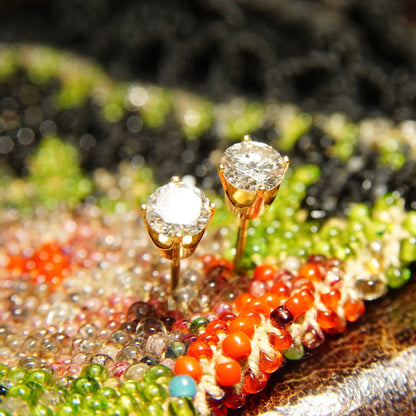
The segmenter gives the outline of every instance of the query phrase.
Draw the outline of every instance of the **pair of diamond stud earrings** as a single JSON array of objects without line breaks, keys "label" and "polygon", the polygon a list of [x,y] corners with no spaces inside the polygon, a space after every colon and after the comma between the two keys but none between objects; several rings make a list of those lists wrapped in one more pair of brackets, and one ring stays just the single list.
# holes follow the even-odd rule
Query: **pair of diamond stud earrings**
[{"label": "pair of diamond stud earrings", "polygon": [[[272,203],[276,196],[289,164],[288,156],[283,157],[272,147],[263,143],[252,140],[250,136],[244,136],[241,142],[228,147],[222,157],[219,168],[219,175],[224,191],[227,208],[240,220],[234,264],[238,268],[246,243],[249,220],[255,219],[262,215],[265,208]],[[142,217],[148,233],[153,243],[159,250],[161,255],[171,260],[171,292],[178,286],[180,267],[180,260],[189,256],[195,251],[215,211],[215,206],[206,197],[202,191],[197,188],[181,182],[179,177],[174,176],[168,184],[158,188],[141,207]]]}]

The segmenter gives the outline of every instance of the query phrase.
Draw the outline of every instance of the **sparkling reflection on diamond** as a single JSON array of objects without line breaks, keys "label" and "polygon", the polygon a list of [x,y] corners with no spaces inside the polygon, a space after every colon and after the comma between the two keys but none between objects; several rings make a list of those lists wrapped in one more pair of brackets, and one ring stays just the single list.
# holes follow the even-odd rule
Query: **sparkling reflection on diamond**
[{"label": "sparkling reflection on diamond", "polygon": [[248,141],[235,144],[228,148],[221,159],[221,163],[224,167],[223,174],[228,183],[238,189],[249,192],[256,192],[260,187],[264,187],[266,191],[274,188],[280,184],[285,173],[285,165],[280,153],[267,144],[254,141]]},{"label": "sparkling reflection on diamond", "polygon": [[184,235],[195,235],[201,232],[208,224],[211,214],[208,198],[197,188],[181,182],[169,182],[171,183],[158,188],[149,198],[147,202],[146,215],[146,219],[152,229],[158,233],[166,237],[171,238],[178,232]]}]

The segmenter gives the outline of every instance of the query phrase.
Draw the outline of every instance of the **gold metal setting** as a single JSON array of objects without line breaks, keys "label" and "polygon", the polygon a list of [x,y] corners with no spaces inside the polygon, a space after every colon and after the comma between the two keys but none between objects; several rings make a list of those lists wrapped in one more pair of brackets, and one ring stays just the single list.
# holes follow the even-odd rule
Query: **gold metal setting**
[{"label": "gold metal setting", "polygon": [[[264,187],[259,187],[256,192],[250,192],[239,189],[229,183],[224,175],[224,166],[220,164],[218,171],[221,182],[224,192],[226,205],[233,215],[240,219],[236,248],[236,254],[234,260],[235,267],[238,269],[241,258],[244,252],[247,239],[247,231],[250,220],[260,217],[263,213],[266,207],[272,204],[277,195],[278,191],[280,187],[280,183],[275,187],[269,190],[265,190]],[[284,170],[285,175],[290,163],[288,156],[283,156]],[[251,136],[247,135],[243,137],[242,142],[247,142],[252,141]]]},{"label": "gold metal setting", "polygon": [[[173,292],[178,285],[180,272],[180,260],[185,258],[193,254],[201,240],[215,212],[215,203],[210,202],[209,207],[211,214],[206,226],[203,230],[198,233],[193,235],[185,233],[177,233],[172,237],[159,233],[152,229],[146,218],[147,204],[141,204],[141,213],[144,224],[149,235],[153,243],[158,249],[161,255],[171,261],[171,291]],[[177,183],[181,182],[179,176],[173,176],[170,182]]]}]

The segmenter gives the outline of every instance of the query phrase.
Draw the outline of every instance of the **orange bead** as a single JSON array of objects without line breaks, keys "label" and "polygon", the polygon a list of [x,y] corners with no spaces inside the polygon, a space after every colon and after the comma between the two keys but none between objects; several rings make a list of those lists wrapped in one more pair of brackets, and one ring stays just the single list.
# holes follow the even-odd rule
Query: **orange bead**
[{"label": "orange bead", "polygon": [[345,316],[348,322],[354,322],[356,321],[364,314],[365,310],[365,306],[364,302],[360,299],[356,299],[358,300],[349,300],[345,302],[344,309]]},{"label": "orange bead", "polygon": [[198,360],[191,356],[182,356],[177,359],[175,363],[174,370],[176,375],[188,375],[192,377],[198,384],[201,378],[203,373],[202,368]]},{"label": "orange bead", "polygon": [[229,332],[230,333],[234,333],[240,331],[244,332],[245,333],[251,338],[253,337],[256,323],[254,319],[255,318],[240,316],[229,322],[230,323],[228,328]]},{"label": "orange bead", "polygon": [[215,371],[216,373],[216,380],[219,385],[225,387],[234,385],[240,382],[241,376],[241,368],[238,362],[234,360],[233,360],[217,364]]},{"label": "orange bead", "polygon": [[261,323],[261,316],[257,312],[244,310],[237,316],[240,317],[246,317],[250,318],[254,321],[255,325],[260,325]]},{"label": "orange bead", "polygon": [[211,359],[213,355],[213,352],[209,345],[202,341],[195,341],[190,344],[187,351],[187,355],[195,358],[199,360],[202,359]]},{"label": "orange bead", "polygon": [[291,296],[284,304],[291,312],[293,315],[295,320],[304,313],[312,307],[314,301],[314,297],[310,291],[306,289],[302,289],[301,291]]},{"label": "orange bead", "polygon": [[265,265],[257,266],[254,270],[254,277],[253,275],[254,280],[263,280],[267,281],[268,280],[272,280],[276,274],[276,269],[273,265],[263,264]]},{"label": "orange bead", "polygon": [[271,287],[269,291],[276,294],[282,299],[288,298],[290,295],[290,289],[285,283],[281,282],[277,282]]},{"label": "orange bead", "polygon": [[271,332],[269,335],[269,340],[270,342],[273,346],[275,350],[280,351],[286,350],[288,348],[292,345],[292,338],[289,332],[283,329],[278,329],[276,328],[275,332]]},{"label": "orange bead", "polygon": [[249,370],[244,376],[243,385],[242,383],[243,394],[255,394],[263,390],[267,384],[269,376],[265,373],[261,372],[257,375],[255,375]]},{"label": "orange bead", "polygon": [[244,310],[249,311],[255,312],[267,316],[269,315],[272,309],[268,304],[268,303],[263,300],[259,298],[258,299],[254,299],[250,302],[248,303],[244,309]]},{"label": "orange bead", "polygon": [[272,310],[281,305],[281,297],[275,293],[269,292],[264,295],[260,297],[260,300],[265,302],[269,305]]},{"label": "orange bead", "polygon": [[318,310],[317,315],[317,322],[324,332],[328,334],[337,334],[343,332],[345,329],[345,324],[340,318],[334,311],[326,311]]},{"label": "orange bead", "polygon": [[200,341],[204,342],[209,345],[217,346],[219,342],[219,339],[217,335],[212,333],[211,334],[203,333],[198,337],[198,341]]},{"label": "orange bead", "polygon": [[305,278],[309,279],[313,281],[322,281],[325,275],[324,272],[324,269],[322,265],[318,263],[307,263],[301,267],[298,273],[298,278]]},{"label": "orange bead", "polygon": [[271,374],[272,373],[276,371],[282,365],[283,361],[283,356],[279,351],[275,351],[275,353],[274,357],[270,357],[267,355],[262,351],[260,352],[259,365],[259,370],[265,373]]},{"label": "orange bead", "polygon": [[247,305],[247,304],[251,302],[254,298],[251,294],[244,292],[246,293],[243,293],[238,296],[237,297],[235,301],[235,307],[238,312],[242,311]]},{"label": "orange bead", "polygon": [[228,331],[228,327],[226,323],[224,321],[220,320],[215,320],[210,322],[209,322],[205,329],[205,333],[208,334],[227,333]]},{"label": "orange bead", "polygon": [[331,289],[329,292],[325,293],[321,293],[320,298],[321,302],[329,309],[336,309],[338,305],[338,303],[341,297],[341,292],[337,289]]},{"label": "orange bead", "polygon": [[250,355],[251,351],[251,343],[249,338],[247,334],[241,331],[237,331],[237,332],[230,334],[223,340],[222,347],[224,355],[225,355],[236,360],[240,360],[246,358]]}]

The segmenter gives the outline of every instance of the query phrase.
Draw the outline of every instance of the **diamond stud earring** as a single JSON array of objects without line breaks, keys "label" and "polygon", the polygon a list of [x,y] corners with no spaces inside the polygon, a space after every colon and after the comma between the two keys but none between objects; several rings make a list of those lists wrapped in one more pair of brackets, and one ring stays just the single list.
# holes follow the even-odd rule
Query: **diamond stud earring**
[{"label": "diamond stud earring", "polygon": [[171,292],[175,290],[178,284],[180,268],[180,260],[191,255],[197,247],[215,211],[215,207],[200,189],[181,182],[179,177],[174,176],[169,183],[158,188],[148,199],[147,203],[141,206],[142,217],[148,233],[153,243],[159,250],[162,256],[171,260]]},{"label": "diamond stud earring", "polygon": [[276,197],[278,190],[289,165],[289,160],[287,156],[282,157],[277,151],[270,146],[261,142],[253,141],[249,135],[243,137],[242,141],[227,148],[222,157],[219,168],[219,175],[224,191],[226,204],[229,210],[240,219],[234,263],[237,269],[246,245],[248,224],[249,220],[256,218],[262,215],[266,206],[270,205]]}]

